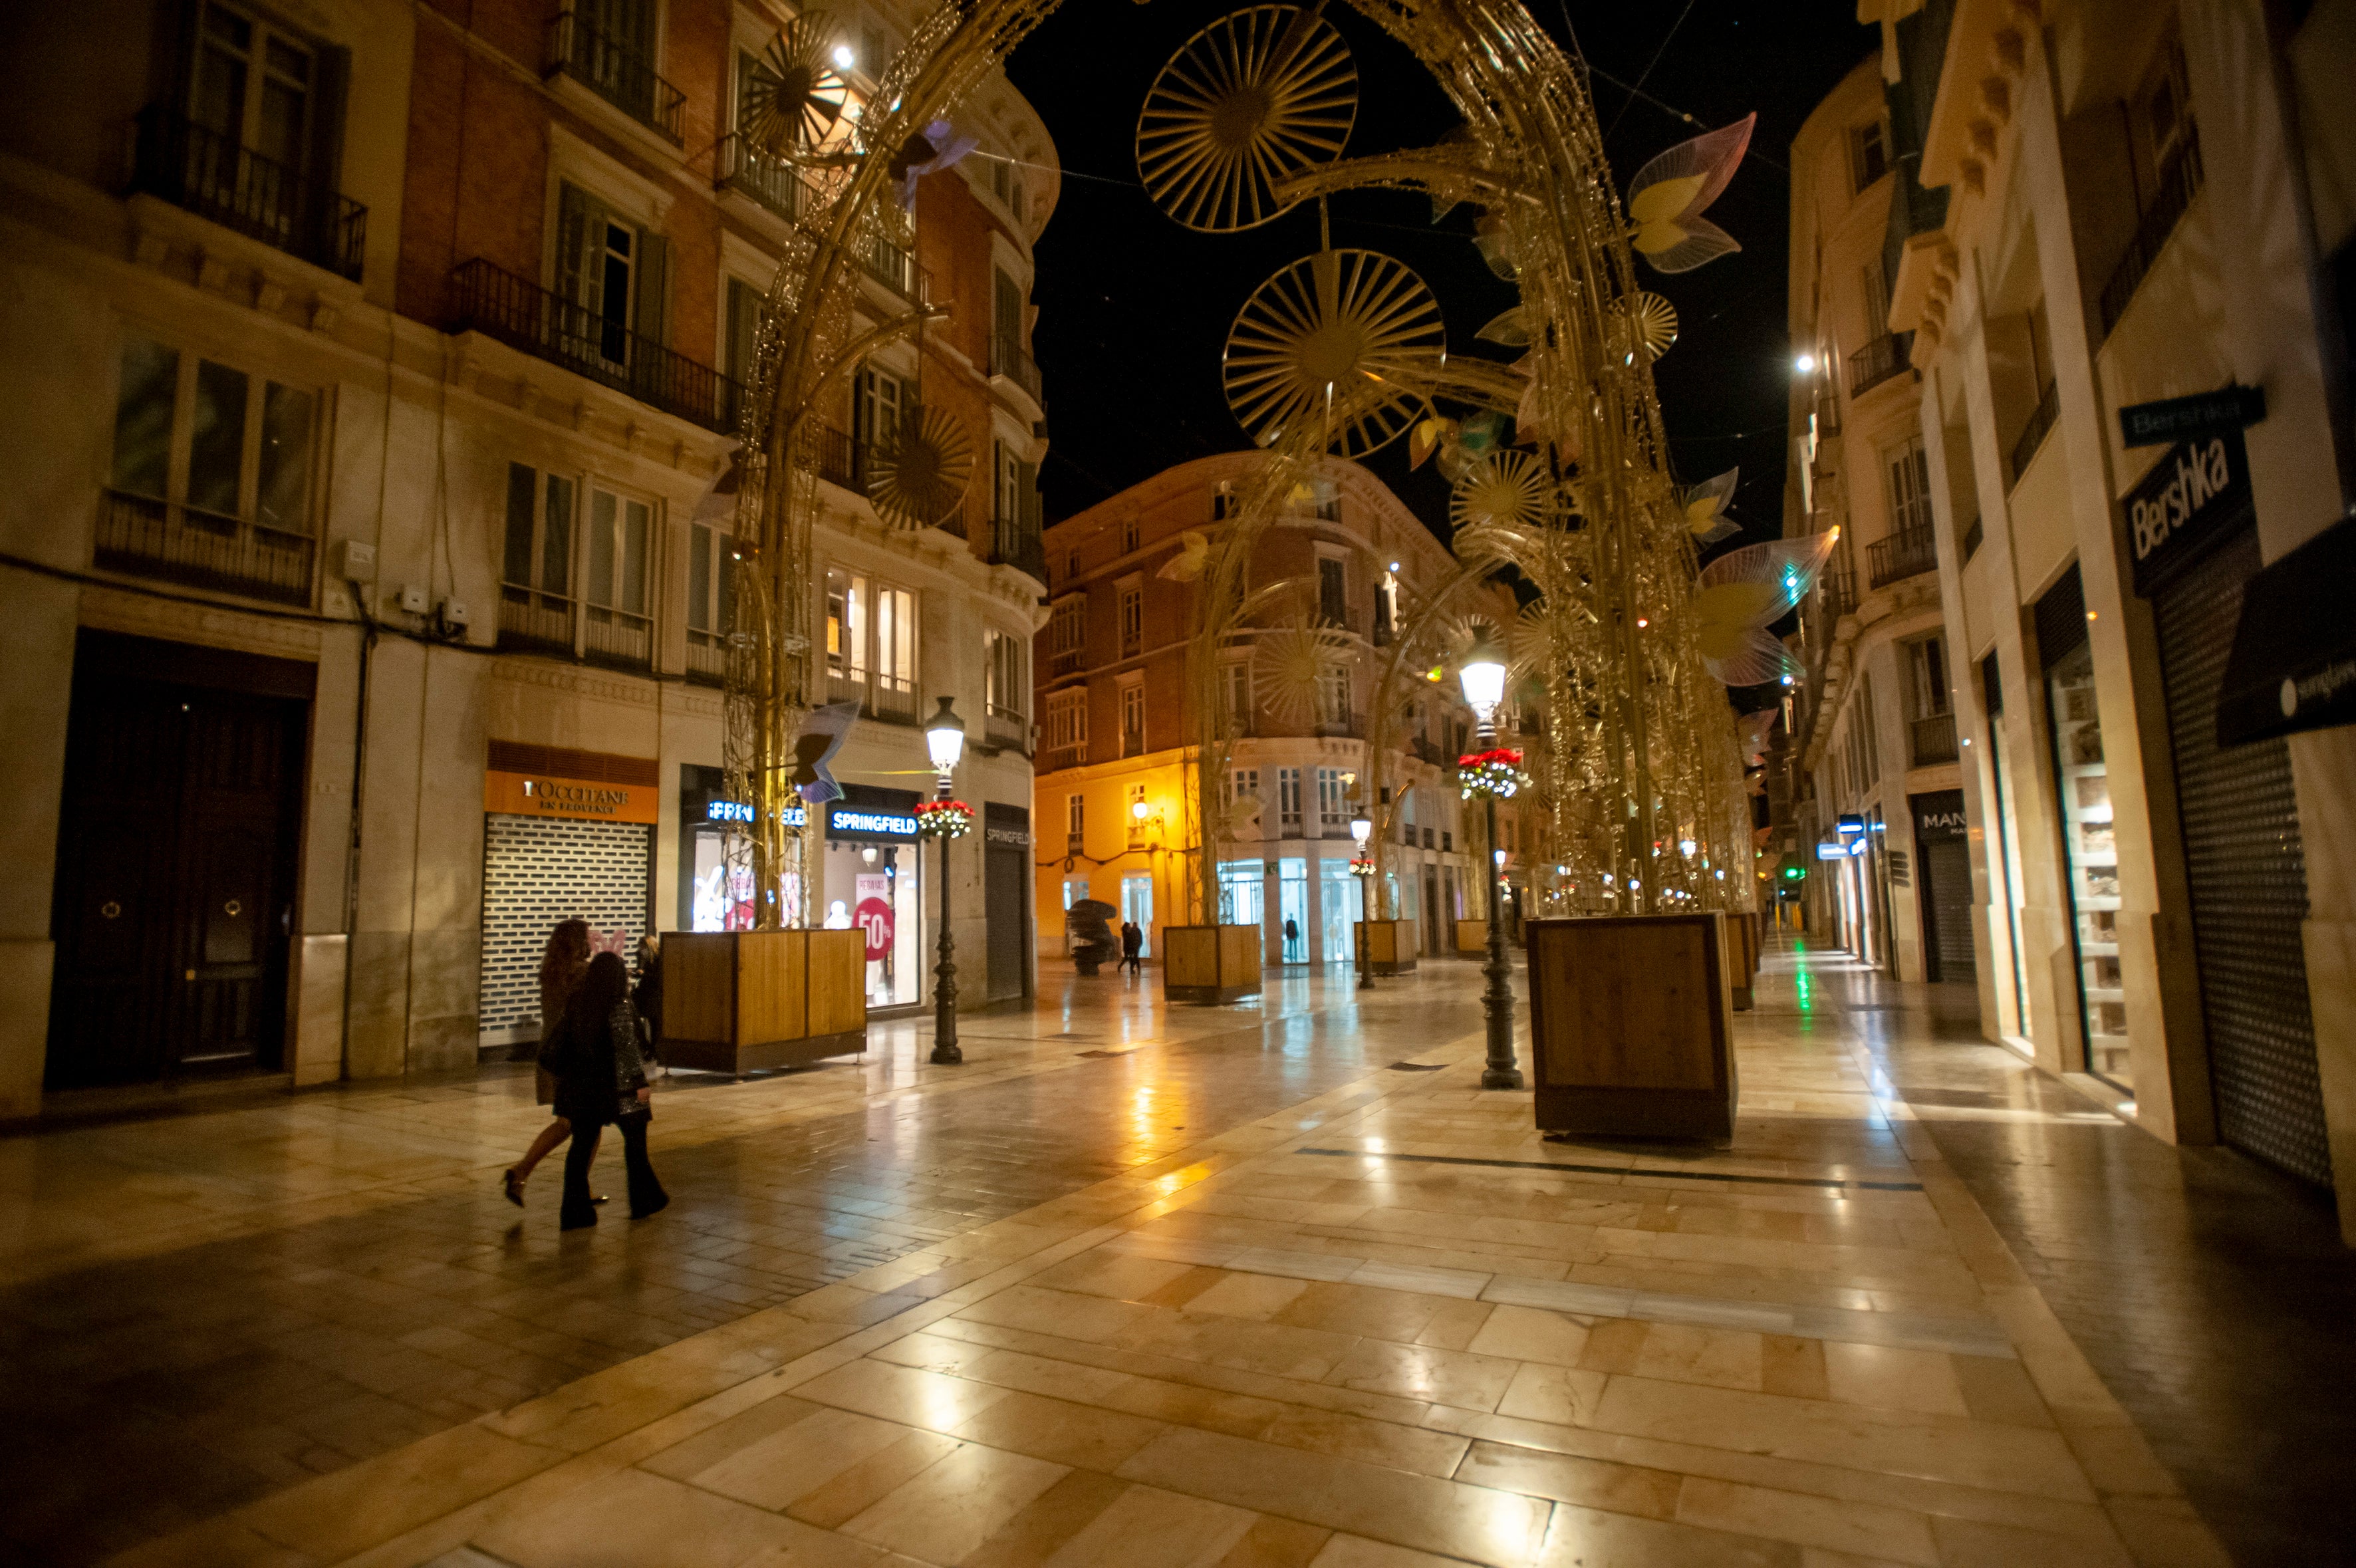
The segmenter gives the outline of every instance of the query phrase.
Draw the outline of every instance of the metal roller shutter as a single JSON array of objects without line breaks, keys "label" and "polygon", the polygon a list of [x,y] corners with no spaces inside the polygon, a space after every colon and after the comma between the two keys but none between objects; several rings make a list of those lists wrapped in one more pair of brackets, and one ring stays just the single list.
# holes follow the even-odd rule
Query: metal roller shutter
[{"label": "metal roller shutter", "polygon": [[2216,703],[2246,581],[2262,564],[2254,533],[2246,530],[2169,584],[2155,597],[2208,1047],[2222,1138],[2248,1154],[2307,1180],[2329,1185],[2331,1172],[2300,932],[2307,907],[2301,836],[2286,745],[2279,738],[2222,750],[2216,745]]},{"label": "metal roller shutter", "polygon": [[651,828],[645,825],[560,821],[488,813],[486,822],[484,897],[478,1026],[487,1044],[536,1038],[540,1029],[537,968],[553,926],[569,918],[584,918],[600,938],[617,931],[625,937],[624,957],[633,958],[636,941],[648,929]]},{"label": "metal roller shutter", "polygon": [[1972,938],[1971,864],[1967,842],[1960,839],[1921,843],[1918,851],[1922,898],[1931,915],[1932,979],[1944,981],[1967,980],[1975,975],[1975,950]]}]

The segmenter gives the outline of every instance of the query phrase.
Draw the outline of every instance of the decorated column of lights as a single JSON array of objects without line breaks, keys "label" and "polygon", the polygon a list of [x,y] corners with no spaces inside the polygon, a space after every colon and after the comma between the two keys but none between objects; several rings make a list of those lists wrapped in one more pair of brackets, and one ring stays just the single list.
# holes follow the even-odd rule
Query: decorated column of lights
[{"label": "decorated column of lights", "polygon": [[954,713],[950,697],[939,697],[937,712],[926,726],[926,747],[937,775],[936,800],[919,805],[916,813],[920,836],[936,839],[939,845],[940,909],[937,948],[935,1035],[929,1059],[937,1065],[953,1065],[962,1062],[956,1015],[958,990],[951,918],[951,842],[969,833],[976,815],[969,804],[953,797],[951,782],[966,740],[964,722]]},{"label": "decorated column of lights", "polygon": [[[1523,299],[1483,335],[1528,352],[1517,362],[1448,357],[1429,294],[1405,267],[1373,252],[1322,250],[1263,285],[1231,331],[1225,371],[1231,404],[1269,458],[1197,565],[1196,634],[1188,676],[1195,719],[1194,916],[1219,919],[1218,860],[1231,823],[1218,803],[1234,736],[1218,666],[1245,621],[1250,547],[1324,451],[1361,456],[1447,405],[1511,422],[1528,455],[1445,438],[1459,481],[1535,469],[1539,503],[1506,559],[1537,583],[1547,714],[1556,735],[1540,795],[1554,810],[1551,848],[1621,911],[1727,904],[1720,890],[1750,884],[1700,874],[1731,862],[1734,778],[1710,736],[1731,720],[1697,650],[1693,540],[1673,483],[1650,368],[1675,315],[1635,285],[1633,251],[1673,271],[1733,246],[1698,214],[1722,186],[1749,129],[1710,134],[1648,166],[1623,211],[1580,75],[1518,0],[1350,0],[1425,64],[1464,120],[1461,138],[1419,152],[1345,162],[1358,85],[1345,48],[1318,8],[1255,5],[1212,24],[1183,48],[1140,117],[1140,162],[1150,192],[1178,221],[1213,232],[1251,228],[1327,191],[1389,185],[1483,208],[1475,242]],[[737,627],[730,670],[727,768],[758,808],[749,851],[764,925],[779,923],[781,879],[807,858],[785,835],[796,741],[813,681],[810,555],[818,402],[862,354],[916,326],[921,311],[849,342],[860,247],[907,228],[899,195],[923,146],[1057,0],[951,0],[919,22],[856,120],[820,113],[783,148],[803,166],[814,197],[765,302],[746,410],[738,517]],[[782,100],[823,100],[819,51],[801,48],[776,71]],[[783,33],[832,36],[824,13],[809,12]],[[1697,854],[1659,852],[1690,836]]]}]

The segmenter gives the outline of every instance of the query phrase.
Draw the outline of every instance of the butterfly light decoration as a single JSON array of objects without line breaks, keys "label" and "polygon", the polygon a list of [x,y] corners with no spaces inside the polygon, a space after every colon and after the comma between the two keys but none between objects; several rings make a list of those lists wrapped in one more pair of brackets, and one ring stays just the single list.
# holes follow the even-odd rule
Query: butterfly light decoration
[{"label": "butterfly light decoration", "polygon": [[1815,583],[1839,536],[1837,528],[1826,532],[1748,546],[1719,557],[1701,571],[1691,602],[1697,650],[1711,675],[1730,688],[1773,682],[1800,668],[1784,644],[1765,628],[1795,607]]},{"label": "butterfly light decoration", "polygon": [[1738,484],[1740,466],[1692,487],[1685,492],[1682,500],[1687,529],[1697,546],[1706,547],[1739,532],[1739,527],[1726,516]]},{"label": "butterfly light decoration", "polygon": [[1207,535],[1198,530],[1185,530],[1180,533],[1180,552],[1162,565],[1156,575],[1158,578],[1181,583],[1192,583],[1200,577],[1207,563],[1209,542]]},{"label": "butterfly light decoration", "polygon": [[796,742],[792,781],[802,800],[814,805],[843,798],[845,792],[828,767],[844,744],[860,709],[856,702],[842,702],[812,708]]},{"label": "butterfly light decoration", "polygon": [[1755,113],[1736,123],[1673,146],[1645,164],[1631,182],[1626,209],[1632,223],[1631,243],[1658,271],[1668,274],[1686,272],[1741,248],[1732,236],[1700,215],[1729,184],[1748,145],[1756,118]]},{"label": "butterfly light decoration", "polygon": [[898,190],[902,209],[913,211],[918,181],[926,175],[950,168],[978,148],[978,138],[958,134],[949,121],[944,118],[927,123],[919,134],[908,136],[888,166]]}]

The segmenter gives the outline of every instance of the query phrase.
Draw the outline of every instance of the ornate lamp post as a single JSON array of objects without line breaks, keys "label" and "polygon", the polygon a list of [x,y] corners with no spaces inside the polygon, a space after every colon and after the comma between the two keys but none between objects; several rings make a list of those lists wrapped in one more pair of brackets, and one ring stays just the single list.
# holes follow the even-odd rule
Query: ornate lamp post
[{"label": "ornate lamp post", "polygon": [[1352,865],[1360,886],[1361,919],[1355,945],[1357,972],[1357,990],[1373,989],[1369,953],[1370,939],[1364,928],[1370,915],[1372,865],[1367,858],[1367,848],[1373,827],[1372,820],[1362,812],[1352,819],[1349,829],[1357,846],[1357,858]]},{"label": "ornate lamp post", "polygon": [[963,1061],[957,1033],[956,1000],[958,992],[950,918],[950,840],[963,833],[972,813],[951,798],[951,775],[963,752],[965,723],[954,713],[949,696],[937,699],[939,707],[925,731],[928,752],[937,778],[937,800],[919,815],[926,819],[924,825],[940,843],[940,915],[937,948],[935,1042],[929,1058],[933,1064],[948,1065]]},{"label": "ornate lamp post", "polygon": [[[1486,955],[1483,969],[1485,983],[1483,1000],[1486,1020],[1486,1059],[1481,1085],[1485,1089],[1517,1090],[1525,1086],[1517,1065],[1514,1039],[1514,1002],[1505,950],[1499,884],[1495,803],[1500,792],[1510,794],[1514,787],[1510,780],[1496,788],[1483,787],[1488,841],[1493,852],[1493,865],[1488,878]],[[1495,715],[1503,699],[1506,671],[1504,659],[1493,641],[1483,638],[1469,650],[1459,670],[1463,693],[1476,718],[1476,744],[1483,754],[1494,753],[1496,744]]]}]

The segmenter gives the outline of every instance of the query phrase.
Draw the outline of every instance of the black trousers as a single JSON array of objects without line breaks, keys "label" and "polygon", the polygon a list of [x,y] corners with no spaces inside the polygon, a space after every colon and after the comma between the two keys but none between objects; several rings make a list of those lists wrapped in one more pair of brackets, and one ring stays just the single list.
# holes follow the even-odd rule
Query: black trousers
[{"label": "black trousers", "polygon": [[[592,1198],[589,1176],[603,1130],[600,1126],[575,1124],[566,1155],[560,1220],[562,1230],[595,1225],[598,1218]],[[652,1169],[648,1155],[647,1135],[650,1117],[639,1114],[614,1122],[622,1138],[630,1212],[633,1219],[648,1217],[668,1205],[668,1196]]]}]

